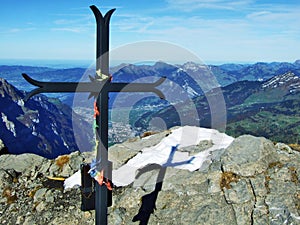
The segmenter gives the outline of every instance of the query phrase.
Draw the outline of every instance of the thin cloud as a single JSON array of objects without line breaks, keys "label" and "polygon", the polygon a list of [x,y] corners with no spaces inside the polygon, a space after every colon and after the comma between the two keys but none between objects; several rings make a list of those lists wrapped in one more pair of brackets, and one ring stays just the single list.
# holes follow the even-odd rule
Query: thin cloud
[{"label": "thin cloud", "polygon": [[166,2],[170,8],[176,9],[182,11],[194,11],[198,9],[215,9],[232,10],[241,9],[239,8],[247,6],[250,4],[254,2],[251,0],[240,0],[236,1],[226,0],[166,0]]},{"label": "thin cloud", "polygon": [[[204,60],[226,60],[238,60],[240,56],[253,61],[257,59],[273,60],[275,56],[275,52],[279,54],[278,56],[288,59],[295,57],[295,53],[287,55],[283,53],[298,49],[296,37],[299,32],[298,26],[299,22],[299,18],[295,18],[297,14],[296,8],[292,11],[288,9],[281,11],[270,8],[262,11],[260,7],[256,7],[255,10],[240,14],[237,17],[225,18],[220,17],[211,19],[198,16],[187,16],[184,14],[178,14],[175,16],[163,16],[158,19],[154,17],[146,17],[140,18],[136,14],[131,23],[128,14],[127,23],[123,24],[124,20],[118,21],[118,27],[123,27],[127,24],[127,31],[138,33],[143,26],[143,33],[137,37],[149,40],[154,40],[169,41],[201,53]],[[148,23],[152,25],[147,26]]]},{"label": "thin cloud", "polygon": [[73,21],[72,21],[64,19],[58,19],[60,20],[56,20],[52,23],[59,25],[71,24],[75,22]]},{"label": "thin cloud", "polygon": [[51,31],[60,31],[76,33],[80,33],[85,32],[89,29],[93,27],[94,27],[94,22],[92,17],[93,16],[84,14],[80,18],[76,17],[75,18],[77,19],[71,18],[74,16],[66,15],[61,15],[63,18],[55,20],[52,23],[56,26],[52,28],[51,27]]},{"label": "thin cloud", "polygon": [[142,16],[131,14],[122,14],[118,16],[116,21],[114,23],[114,28],[120,31],[133,32],[146,32],[154,23],[155,25],[155,18]]},{"label": "thin cloud", "polygon": [[9,29],[0,31],[0,34],[7,35],[11,34],[15,34],[25,32],[36,30],[36,28],[13,28]]},{"label": "thin cloud", "polygon": [[[158,39],[171,33],[176,36],[189,35],[194,35],[202,31],[208,32],[208,34],[214,33],[218,34],[222,32],[227,36],[238,37],[244,36],[249,38],[258,36],[271,37],[277,34],[289,36],[288,35],[300,33],[299,27],[300,21],[300,7],[297,8],[288,6],[284,7],[279,7],[277,5],[272,7],[268,7],[268,10],[262,10],[262,6],[248,7],[248,11],[242,13],[238,13],[234,17],[228,18],[220,16],[217,18],[206,18],[199,16],[187,16],[184,14],[178,14],[175,16],[163,16],[158,19],[155,17],[148,17],[136,15],[125,15],[122,17],[118,17],[118,21],[113,24],[117,26],[118,30],[132,32],[142,32],[145,34],[153,35],[152,39],[156,34]],[[178,0],[174,2],[181,2],[182,4],[188,0]],[[225,2],[219,0],[209,1],[206,2]],[[172,33],[175,29],[180,33]],[[183,29],[187,33],[181,33]],[[195,2],[199,0],[191,0]]]},{"label": "thin cloud", "polygon": [[80,28],[67,27],[63,27],[61,28],[51,28],[51,31],[57,31],[68,32],[77,33],[81,33],[86,31],[86,29],[84,28],[78,27]]},{"label": "thin cloud", "polygon": [[8,29],[6,33],[17,33],[22,31],[22,29],[17,28],[13,28],[9,30]]},{"label": "thin cloud", "polygon": [[64,14],[60,14],[59,16],[64,18],[54,20],[53,23],[57,25],[61,25],[76,24],[80,24],[87,23],[91,21],[92,21],[93,17],[92,15],[82,14],[78,15]]},{"label": "thin cloud", "polygon": [[264,32],[277,33],[282,35],[284,34],[287,38],[291,38],[289,36],[298,34],[297,37],[299,37],[300,33],[299,27],[300,21],[300,7],[292,8],[288,7],[279,9],[277,6],[272,8],[268,8],[268,11],[257,11],[247,14],[246,18],[249,23],[253,25],[253,30],[255,28]]},{"label": "thin cloud", "polygon": [[256,20],[256,21],[265,22],[282,23],[288,21],[292,21],[290,22],[296,21],[294,22],[299,22],[300,18],[300,7],[297,9],[285,9],[277,10],[277,8],[271,8],[267,11],[257,11],[249,13],[246,17],[249,19]]},{"label": "thin cloud", "polygon": [[270,15],[272,13],[269,11],[257,11],[259,12],[254,12],[247,15],[247,18],[252,19],[259,18]]}]

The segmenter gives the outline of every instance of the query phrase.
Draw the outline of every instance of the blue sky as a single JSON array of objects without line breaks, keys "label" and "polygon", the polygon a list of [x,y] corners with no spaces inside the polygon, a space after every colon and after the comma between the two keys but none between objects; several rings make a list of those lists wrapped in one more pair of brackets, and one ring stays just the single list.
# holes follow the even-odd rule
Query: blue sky
[{"label": "blue sky", "polygon": [[49,1],[33,0],[1,0],[0,7],[0,59],[76,59],[93,60],[95,55],[95,20],[89,6],[95,4],[104,13],[113,7],[117,9],[113,15],[111,21],[110,41],[112,49],[131,43],[149,40],[154,41],[165,41],[182,47],[194,53],[205,62],[234,62],[283,61],[292,62],[300,58],[300,2],[296,0],[200,0],[154,0],[150,1],[140,0],[104,0],[100,1],[78,0],[53,0]]}]

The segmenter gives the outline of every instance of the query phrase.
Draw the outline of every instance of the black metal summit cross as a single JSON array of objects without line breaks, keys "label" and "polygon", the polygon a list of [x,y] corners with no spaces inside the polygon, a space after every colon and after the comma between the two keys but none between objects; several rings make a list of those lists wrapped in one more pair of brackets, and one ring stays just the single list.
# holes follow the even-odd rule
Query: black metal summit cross
[{"label": "black metal summit cross", "polygon": [[[37,94],[42,93],[73,92],[88,92],[97,99],[96,106],[99,111],[95,116],[96,118],[96,138],[99,144],[97,149],[96,162],[97,171],[102,171],[105,178],[111,180],[111,162],[108,161],[108,98],[109,92],[153,92],[161,98],[163,99],[164,97],[163,93],[155,87],[159,86],[165,80],[164,76],[154,83],[113,83],[109,77],[109,25],[110,19],[115,9],[112,9],[106,13],[104,17],[96,6],[92,5],[90,7],[93,12],[96,19],[97,28],[96,49],[96,74],[94,78],[90,77],[91,82],[42,82],[32,79],[26,74],[22,74],[25,79],[30,83],[38,87],[30,92],[25,98],[26,101],[31,97]],[[95,182],[95,191],[96,195],[95,202],[95,217],[96,225],[107,225],[107,216],[108,198],[107,200],[108,187]]]}]

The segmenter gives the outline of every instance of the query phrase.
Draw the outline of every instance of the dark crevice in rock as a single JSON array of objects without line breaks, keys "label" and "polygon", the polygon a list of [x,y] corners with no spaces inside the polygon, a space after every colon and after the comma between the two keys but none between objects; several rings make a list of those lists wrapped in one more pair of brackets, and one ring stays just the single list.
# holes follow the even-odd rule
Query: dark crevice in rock
[{"label": "dark crevice in rock", "polygon": [[251,180],[252,179],[249,179],[249,183],[251,188],[252,193],[254,197],[254,202],[251,214],[251,225],[254,225],[255,221],[254,223],[254,212],[256,207],[257,201],[257,197],[255,192],[255,188]]},{"label": "dark crevice in rock", "polygon": [[297,211],[300,216],[300,191],[299,191],[295,194],[294,199],[294,204]]}]

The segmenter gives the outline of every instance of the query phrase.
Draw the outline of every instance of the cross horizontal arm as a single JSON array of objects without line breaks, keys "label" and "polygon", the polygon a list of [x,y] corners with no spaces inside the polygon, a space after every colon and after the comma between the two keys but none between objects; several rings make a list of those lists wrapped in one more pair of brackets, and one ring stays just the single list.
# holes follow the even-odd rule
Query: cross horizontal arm
[{"label": "cross horizontal arm", "polygon": [[163,93],[158,89],[156,87],[163,83],[165,81],[166,77],[163,77],[154,83],[110,83],[108,87],[108,91],[111,92],[152,92],[162,99],[165,99],[165,97]]},{"label": "cross horizontal arm", "polygon": [[35,80],[28,76],[27,74],[23,73],[22,75],[26,81],[33,85],[39,87],[27,94],[24,100],[26,101],[33,96],[37,94],[43,93],[74,92],[89,92],[96,96],[97,92],[98,94],[103,91],[112,92],[152,92],[162,99],[166,99],[164,95],[161,91],[155,88],[165,81],[165,77],[160,78],[159,80],[154,83],[111,83],[107,80],[102,81],[94,80],[91,82],[44,82]]},{"label": "cross horizontal arm", "polygon": [[23,73],[22,75],[26,81],[35,86],[40,87],[33,90],[26,96],[24,100],[26,101],[33,96],[37,94],[44,93],[50,93],[69,92],[84,92],[99,93],[103,87],[107,80],[105,81],[83,82],[43,82],[35,80],[29,77],[27,74]]}]

